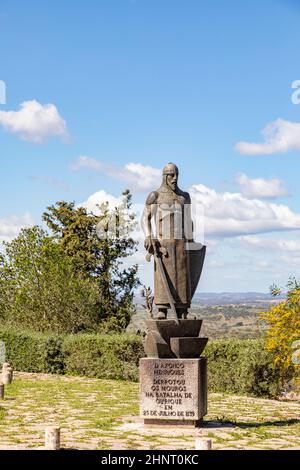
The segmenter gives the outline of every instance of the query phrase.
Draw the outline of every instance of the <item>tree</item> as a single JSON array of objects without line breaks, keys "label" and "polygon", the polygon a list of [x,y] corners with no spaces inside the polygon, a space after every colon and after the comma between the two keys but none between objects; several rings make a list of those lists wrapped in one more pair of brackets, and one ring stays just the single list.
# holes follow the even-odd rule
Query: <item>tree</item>
[{"label": "tree", "polygon": [[[278,367],[280,374],[280,378],[282,383],[300,372],[300,368],[299,364],[300,360],[300,294],[300,284],[295,278],[291,278],[287,284],[287,291],[286,300],[273,307],[270,311],[262,312],[261,317],[265,320],[269,327],[267,332],[266,341],[266,348],[273,353],[275,363]],[[274,296],[279,295],[282,291],[276,286],[272,286],[271,291]]]},{"label": "tree", "polygon": [[99,320],[103,330],[118,330],[125,329],[129,323],[133,310],[133,290],[139,283],[137,276],[137,264],[126,268],[122,265],[124,260],[135,252],[137,244],[133,239],[131,234],[136,224],[135,217],[130,211],[131,203],[131,195],[128,190],[123,193],[122,204],[110,210],[108,202],[97,206],[97,214],[90,213],[83,207],[76,207],[74,203],[61,201],[47,208],[47,212],[43,213],[43,219],[49,227],[62,250],[71,258],[77,273],[84,279],[91,279],[97,283],[99,300],[98,305]]},{"label": "tree", "polygon": [[0,255],[0,310],[3,323],[20,326],[40,331],[52,330],[58,332],[67,332],[74,333],[84,330],[94,330],[98,325],[98,290],[96,282],[77,275],[72,259],[64,253],[57,242],[38,226],[21,230],[19,236],[9,243],[5,243],[5,253]]}]

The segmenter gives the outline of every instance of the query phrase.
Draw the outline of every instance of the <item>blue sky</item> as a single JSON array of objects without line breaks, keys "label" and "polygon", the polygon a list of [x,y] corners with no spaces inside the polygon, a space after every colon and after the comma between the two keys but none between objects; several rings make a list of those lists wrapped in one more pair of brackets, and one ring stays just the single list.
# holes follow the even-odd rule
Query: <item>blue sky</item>
[{"label": "blue sky", "polygon": [[[0,79],[6,83],[6,104],[0,104],[0,138],[1,184],[0,239],[10,239],[24,225],[40,222],[40,215],[47,205],[62,199],[83,202],[99,192],[118,197],[123,189],[132,185],[135,203],[142,203],[155,182],[156,171],[172,160],[180,167],[180,186],[191,191],[199,203],[205,199],[205,241],[209,248],[201,289],[208,291],[266,291],[273,282],[284,284],[290,274],[300,275],[300,187],[299,183],[300,121],[300,106],[292,103],[292,82],[300,79],[299,61],[300,49],[300,1],[265,0],[246,2],[239,0],[68,0],[51,2],[0,0]],[[139,174],[125,167],[131,163],[145,166],[149,181],[143,190],[134,183]],[[265,145],[261,130],[274,121],[276,130]],[[141,277],[149,283],[149,268],[141,262],[144,254],[140,252]]]}]

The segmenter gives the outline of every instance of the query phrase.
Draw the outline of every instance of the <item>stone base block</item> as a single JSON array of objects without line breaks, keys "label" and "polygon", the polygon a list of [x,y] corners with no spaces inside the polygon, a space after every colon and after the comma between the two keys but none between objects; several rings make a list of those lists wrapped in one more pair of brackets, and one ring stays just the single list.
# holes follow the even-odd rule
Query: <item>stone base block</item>
[{"label": "stone base block", "polygon": [[171,350],[169,344],[155,331],[150,331],[147,335],[144,342],[144,348],[145,352],[148,357],[157,358],[161,357],[166,358],[174,358],[174,354]]},{"label": "stone base block", "polygon": [[177,358],[199,358],[205,348],[206,344],[207,344],[208,338],[196,337],[176,337],[170,339],[170,348],[171,350]]},{"label": "stone base block", "polygon": [[180,319],[178,323],[171,319],[160,320],[155,319],[147,320],[146,319],[146,323],[148,331],[156,331],[168,344],[171,337],[197,337],[199,336],[203,320],[201,319],[193,319],[195,320],[187,319]]},{"label": "stone base block", "polygon": [[185,424],[196,426],[200,423],[203,417],[207,412],[207,362],[206,358],[191,359],[174,359],[144,358],[140,360],[140,415],[144,420],[145,424],[156,424],[161,425],[174,423],[174,425]]}]

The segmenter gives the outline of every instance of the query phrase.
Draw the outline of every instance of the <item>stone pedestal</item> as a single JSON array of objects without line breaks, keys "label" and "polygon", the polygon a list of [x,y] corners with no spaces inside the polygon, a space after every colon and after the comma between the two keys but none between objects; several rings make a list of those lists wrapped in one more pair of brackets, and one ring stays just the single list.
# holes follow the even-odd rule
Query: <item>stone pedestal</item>
[{"label": "stone pedestal", "polygon": [[203,417],[207,412],[207,359],[202,357],[197,359],[191,358],[184,359],[142,358],[140,361],[140,414],[143,419],[145,424],[158,425],[170,424],[191,425],[196,426],[200,425]]}]

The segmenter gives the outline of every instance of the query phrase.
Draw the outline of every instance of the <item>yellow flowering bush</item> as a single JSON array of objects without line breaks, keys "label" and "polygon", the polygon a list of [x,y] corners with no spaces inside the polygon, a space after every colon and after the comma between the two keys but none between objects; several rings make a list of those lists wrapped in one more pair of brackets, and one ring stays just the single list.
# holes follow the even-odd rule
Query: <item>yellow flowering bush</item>
[{"label": "yellow flowering bush", "polygon": [[[273,354],[275,365],[278,367],[281,383],[295,376],[299,386],[300,360],[300,284],[294,279],[290,279],[287,285],[287,298],[266,312],[262,312],[261,316],[268,326],[266,337],[266,348]],[[274,286],[270,289],[274,296],[282,292]]]}]

